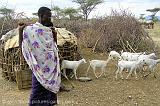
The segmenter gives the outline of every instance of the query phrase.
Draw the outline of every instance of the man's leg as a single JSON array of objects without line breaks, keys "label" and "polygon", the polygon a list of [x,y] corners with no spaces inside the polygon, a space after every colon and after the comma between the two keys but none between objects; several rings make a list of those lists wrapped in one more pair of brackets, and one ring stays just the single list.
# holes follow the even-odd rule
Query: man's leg
[{"label": "man's leg", "polygon": [[46,89],[40,84],[32,72],[32,89],[30,97],[29,106],[52,106],[57,104],[57,94],[54,93]]}]

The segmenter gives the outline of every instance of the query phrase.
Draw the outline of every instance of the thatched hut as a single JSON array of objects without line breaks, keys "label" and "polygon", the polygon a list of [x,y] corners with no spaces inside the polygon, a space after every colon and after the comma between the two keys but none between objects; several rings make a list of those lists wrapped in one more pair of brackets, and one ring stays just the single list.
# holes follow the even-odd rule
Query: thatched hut
[{"label": "thatched hut", "polygon": [[[12,81],[16,81],[18,86],[18,89],[29,88],[31,87],[31,71],[28,66],[24,59],[20,49],[18,41],[19,43],[18,29],[14,29],[11,34],[7,33],[9,37],[7,39],[4,43],[3,46],[1,45],[0,53],[1,58],[0,59],[2,71],[2,76],[6,79]],[[57,39],[58,39],[57,43],[59,50],[59,52],[60,60],[65,59],[71,60],[75,60],[76,57],[78,52],[77,51],[77,39],[74,34],[68,31],[64,28],[56,28],[57,34]]]}]

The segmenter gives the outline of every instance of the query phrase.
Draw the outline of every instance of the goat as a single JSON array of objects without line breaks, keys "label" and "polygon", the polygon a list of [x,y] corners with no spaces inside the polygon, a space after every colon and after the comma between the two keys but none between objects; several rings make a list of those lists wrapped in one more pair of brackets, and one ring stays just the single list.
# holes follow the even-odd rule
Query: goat
[{"label": "goat", "polygon": [[122,60],[118,61],[118,69],[117,69],[115,78],[117,79],[117,76],[119,72],[120,74],[122,79],[123,79],[122,72],[124,69],[130,69],[130,71],[127,77],[125,78],[128,79],[128,78],[132,73],[132,71],[134,71],[136,79],[137,79],[136,69],[140,66],[144,65],[145,64],[145,60],[143,59],[141,60],[134,61],[130,61]]},{"label": "goat", "polygon": [[[139,60],[145,59],[143,60],[150,59],[156,59],[157,58],[155,54],[156,53],[152,53],[147,55],[145,54],[137,55],[133,55],[128,58],[128,60],[130,60],[131,61],[141,59]],[[144,72],[143,66],[139,66],[138,69],[141,70],[141,68]],[[147,67],[148,66],[150,65],[146,63]]]},{"label": "goat", "polygon": [[125,60],[131,61],[135,61],[139,59],[148,59],[146,58],[156,59],[157,58],[155,54],[156,53],[153,53],[146,55],[145,52],[140,54],[138,53],[131,53],[125,52],[123,53],[122,53],[121,57]]},{"label": "goat", "polygon": [[157,55],[156,57],[155,53],[152,53],[147,55],[143,54],[138,57],[138,59],[157,59]]},{"label": "goat", "polygon": [[158,63],[160,63],[160,59],[155,60],[153,59],[145,59],[146,64],[148,65],[149,69],[150,72],[146,75],[143,77],[147,77],[150,73],[151,75],[151,72],[154,72],[154,76],[156,79],[155,73],[155,69]]},{"label": "goat", "polygon": [[135,61],[138,60],[138,57],[143,54],[145,55],[147,53],[143,52],[145,53],[137,53],[125,52],[121,52],[121,56],[123,60]]},{"label": "goat", "polygon": [[74,73],[75,79],[79,79],[77,77],[77,72],[76,74],[77,68],[78,68],[80,64],[85,63],[87,63],[85,59],[82,59],[78,61],[74,61],[64,60],[62,61],[61,70],[63,70],[63,74],[66,79],[68,79],[67,75],[66,74],[66,69],[72,69]]},{"label": "goat", "polygon": [[115,58],[118,59],[116,58],[121,59],[121,57],[119,53],[115,51],[110,51],[109,56],[109,58],[113,59]]},{"label": "goat", "polygon": [[[98,78],[99,77],[104,73],[104,74],[106,77],[105,73],[105,69],[107,65],[108,61],[109,63],[110,58],[109,57],[106,61],[102,60],[93,60],[89,61],[89,66],[87,70],[86,77],[90,68],[90,66],[93,70],[95,77]],[[97,76],[95,72],[96,68],[101,68],[101,72],[102,71],[100,75],[100,76]]]}]

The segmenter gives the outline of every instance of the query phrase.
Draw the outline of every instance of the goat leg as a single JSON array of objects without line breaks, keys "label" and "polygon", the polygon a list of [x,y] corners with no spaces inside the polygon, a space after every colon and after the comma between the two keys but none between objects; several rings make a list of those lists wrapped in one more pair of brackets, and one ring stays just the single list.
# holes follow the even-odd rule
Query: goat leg
[{"label": "goat leg", "polygon": [[128,78],[132,73],[133,69],[131,69],[127,77],[126,78],[127,80]]},{"label": "goat leg", "polygon": [[124,79],[122,73],[122,71],[125,69],[121,69],[120,72],[119,71],[122,81]]},{"label": "goat leg", "polygon": [[90,64],[89,66],[86,73],[86,77],[87,77],[89,69],[90,69]]},{"label": "goat leg", "polygon": [[146,77],[151,74],[151,70],[148,74],[144,75],[144,77]]},{"label": "goat leg", "polygon": [[115,79],[117,79],[117,76],[119,72],[119,66],[116,72]]},{"label": "goat leg", "polygon": [[77,69],[72,70],[74,71],[75,79],[79,79],[77,77],[76,71]]},{"label": "goat leg", "polygon": [[103,69],[104,76],[106,77],[105,69]]},{"label": "goat leg", "polygon": [[71,85],[73,89],[74,88],[74,84],[70,81],[66,75],[66,71],[67,70],[63,69],[63,73],[61,73],[67,80]]},{"label": "goat leg", "polygon": [[101,77],[104,72],[104,69],[102,67],[101,72],[101,74],[97,77]]},{"label": "goat leg", "polygon": [[134,71],[136,79],[137,79],[137,77],[136,68]]},{"label": "goat leg", "polygon": [[98,77],[95,72],[95,68],[94,67],[93,71],[96,78],[98,78]]},{"label": "goat leg", "polygon": [[71,74],[73,75],[69,78],[73,78],[74,74]]},{"label": "goat leg", "polygon": [[155,74],[154,72],[154,78],[157,78]]},{"label": "goat leg", "polygon": [[153,68],[154,76],[154,78],[157,78],[155,74],[156,74],[156,72]]}]

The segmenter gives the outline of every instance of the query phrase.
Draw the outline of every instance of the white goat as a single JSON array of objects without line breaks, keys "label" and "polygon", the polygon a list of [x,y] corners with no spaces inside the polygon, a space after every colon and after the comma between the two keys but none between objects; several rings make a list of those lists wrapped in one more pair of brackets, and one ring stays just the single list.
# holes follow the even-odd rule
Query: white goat
[{"label": "white goat", "polygon": [[154,76],[156,79],[155,73],[155,69],[158,63],[160,63],[160,59],[155,60],[153,59],[145,59],[146,64],[148,65],[149,69],[150,72],[146,75],[143,77],[147,77],[150,73],[151,75],[151,72],[154,72]]},{"label": "white goat", "polygon": [[[151,65],[150,64],[149,60],[150,62],[151,60],[149,59],[157,59],[156,55],[154,54],[156,53],[152,53],[147,55],[143,54],[137,57],[139,58],[136,60],[140,59],[140,60],[144,59],[146,63],[147,66]],[[143,70],[143,66],[141,66],[138,68]]]},{"label": "white goat", "polygon": [[140,54],[138,53],[134,53],[124,52],[124,54],[123,52],[121,56],[122,58],[122,59],[130,61],[135,61],[139,59],[147,59],[148,58],[153,59],[157,58],[155,54],[156,53],[153,53],[146,55],[145,52]]},{"label": "white goat", "polygon": [[62,74],[68,79],[67,75],[66,74],[66,69],[72,69],[74,73],[75,79],[79,79],[77,77],[77,73],[76,72],[79,65],[83,63],[86,63],[86,60],[84,59],[82,59],[78,61],[74,61],[64,60],[62,61],[61,70],[63,70],[63,73]]},{"label": "white goat", "polygon": [[141,55],[146,53],[145,52],[143,53],[137,53],[125,52],[121,52],[121,56],[123,60],[135,61],[139,59],[137,58]]},{"label": "white goat", "polygon": [[[105,73],[105,69],[107,65],[108,61],[109,63],[110,58],[109,57],[106,61],[102,60],[93,60],[89,61],[89,66],[87,70],[86,77],[90,68],[90,66],[93,70],[95,76],[96,78],[100,77],[104,72],[104,74],[106,77]],[[102,71],[100,75],[98,77],[95,72],[96,68],[101,68],[101,72]]]},{"label": "white goat", "polygon": [[[128,58],[128,60],[132,61],[138,59],[136,60],[140,60],[145,59],[143,60],[152,59],[156,59],[157,58],[155,54],[156,53],[152,53],[147,55],[146,54],[142,54],[138,56],[139,55],[133,55]],[[138,68],[139,70],[143,70],[143,66],[139,66]],[[146,63],[147,67],[148,66],[150,65]]]},{"label": "white goat", "polygon": [[138,59],[157,59],[157,55],[156,57],[155,53],[152,53],[147,55],[143,54],[138,57]]},{"label": "white goat", "polygon": [[136,69],[140,66],[144,65],[145,64],[145,60],[143,59],[141,60],[134,61],[130,61],[122,60],[118,61],[118,69],[117,69],[115,78],[117,79],[117,76],[119,72],[120,74],[122,79],[123,79],[122,72],[124,69],[130,69],[130,71],[127,77],[125,78],[128,79],[128,78],[132,73],[134,70],[135,76],[137,79]]},{"label": "white goat", "polygon": [[110,51],[109,56],[109,58],[114,59],[114,58],[119,59],[121,59],[121,57],[119,53],[115,51]]}]

